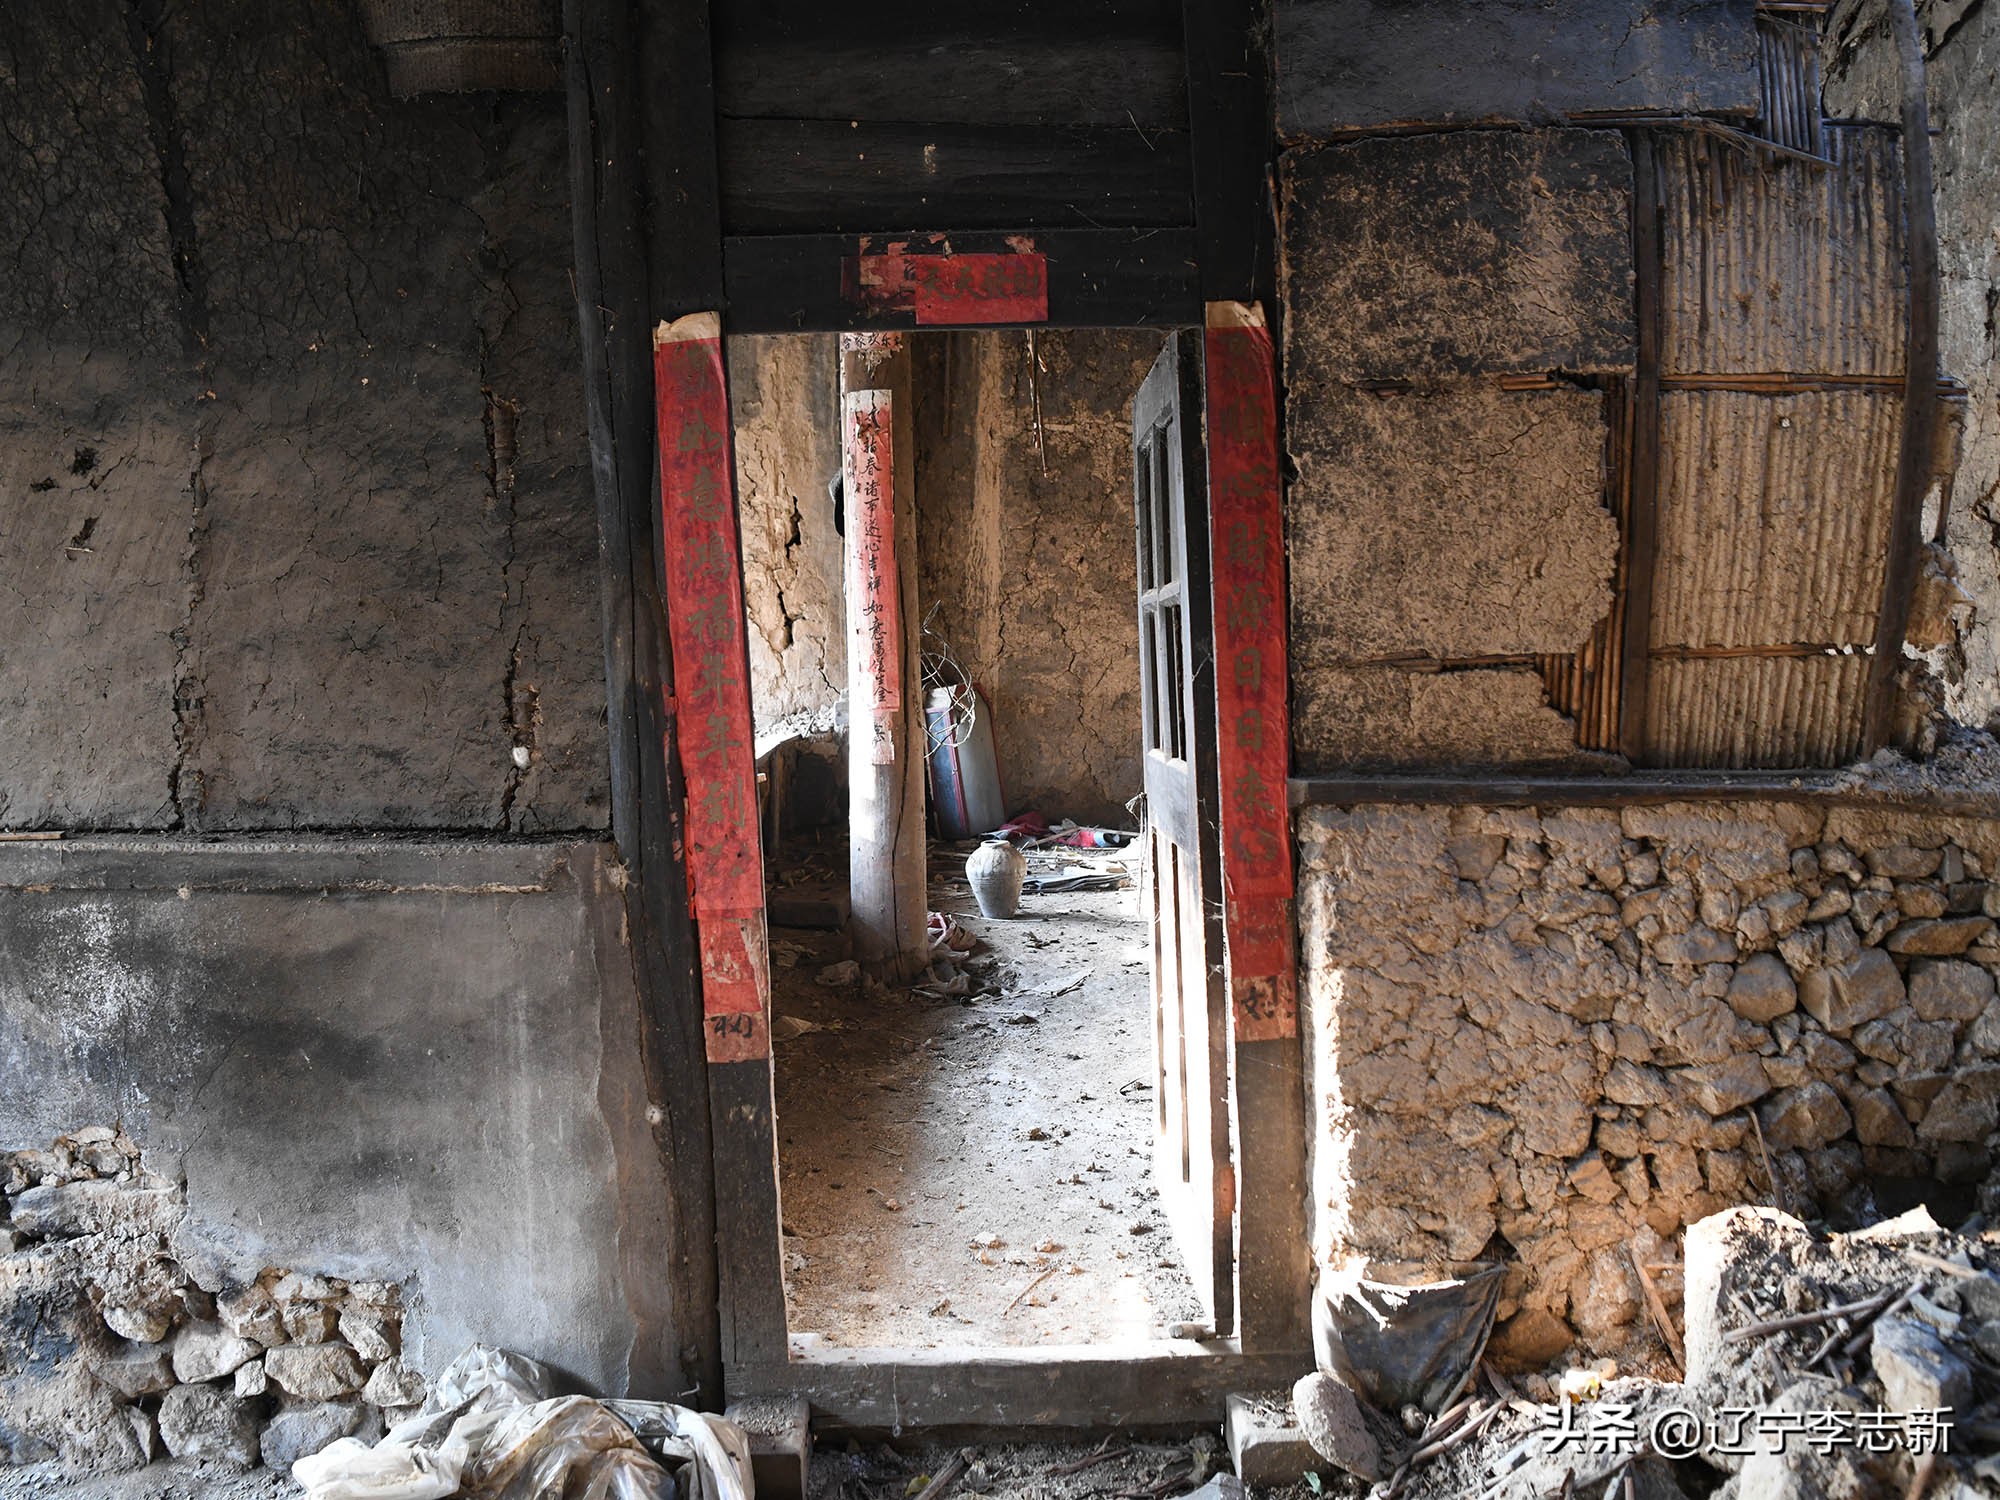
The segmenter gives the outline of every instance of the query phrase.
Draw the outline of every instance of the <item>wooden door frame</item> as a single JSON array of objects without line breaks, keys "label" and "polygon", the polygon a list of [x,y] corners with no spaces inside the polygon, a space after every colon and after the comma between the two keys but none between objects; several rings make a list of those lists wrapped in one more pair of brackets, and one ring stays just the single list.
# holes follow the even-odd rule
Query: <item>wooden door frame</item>
[{"label": "wooden door frame", "polygon": [[[1192,224],[1184,229],[894,237],[962,257],[996,238],[1011,252],[1032,238],[1044,277],[1045,306],[1026,321],[929,319],[919,307],[872,305],[849,294],[853,261],[891,248],[889,235],[723,238],[708,0],[564,0],[577,296],[600,532],[614,841],[628,873],[624,892],[654,1131],[669,1168],[672,1260],[627,1271],[666,1280],[672,1324],[634,1357],[635,1389],[713,1407],[725,1394],[798,1391],[837,1426],[937,1428],[1171,1424],[1219,1419],[1226,1391],[1274,1385],[1310,1366],[1301,1041],[1269,1037],[1261,998],[1289,993],[1293,937],[1289,900],[1272,901],[1268,873],[1234,889],[1227,784],[1223,787],[1225,916],[1238,1170],[1238,1265],[1240,1337],[1199,1343],[955,1351],[853,1351],[795,1360],[785,1335],[771,1060],[761,1057],[715,1058],[708,1024],[716,1018],[694,956],[708,945],[689,887],[686,808],[702,770],[685,761],[666,599],[665,506],[651,340],[654,329],[706,313],[715,332],[840,331],[860,327],[1207,326],[1206,364],[1232,352],[1256,367],[1254,412],[1218,427],[1216,401],[1204,402],[1213,495],[1217,451],[1247,440],[1262,456],[1225,477],[1261,515],[1266,540],[1280,535],[1276,379],[1269,335],[1217,341],[1239,303],[1272,306],[1274,213],[1267,170],[1274,143],[1261,0],[1188,0],[1184,7],[1192,165]],[[1291,847],[1281,787],[1260,811],[1262,846],[1281,851],[1288,891]],[[1255,594],[1283,614],[1282,543],[1259,552]],[[1282,630],[1265,682],[1279,693],[1271,731],[1283,727]],[[740,568],[729,463],[730,533]],[[763,924],[731,912],[745,937]]]},{"label": "wooden door frame", "polygon": [[[1210,493],[1208,545],[1191,551],[1188,587],[1206,589],[1215,612],[1216,658],[1226,669],[1256,649],[1266,691],[1256,704],[1271,720],[1253,733],[1240,691],[1217,744],[1222,788],[1198,787],[1202,814],[1221,823],[1225,984],[1231,1001],[1228,1039],[1236,1237],[1236,1332],[1219,1338],[1078,1346],[968,1347],[947,1351],[895,1348],[794,1351],[788,1338],[782,1273],[772,1058],[710,1062],[723,1368],[728,1395],[803,1394],[835,1425],[859,1428],[1071,1427],[1184,1423],[1219,1418],[1227,1392],[1276,1385],[1310,1368],[1303,1060],[1292,996],[1291,864],[1285,794],[1284,582],[1277,453],[1275,372],[1269,336],[1254,310],[1232,302],[1204,310],[1201,420]],[[1275,775],[1245,755],[1249,741],[1278,748]],[[928,325],[993,331],[1048,326],[997,321]],[[1260,545],[1244,547],[1245,520],[1259,526]],[[1229,372],[1219,401],[1210,368]],[[1224,558],[1220,579],[1209,555]]]}]

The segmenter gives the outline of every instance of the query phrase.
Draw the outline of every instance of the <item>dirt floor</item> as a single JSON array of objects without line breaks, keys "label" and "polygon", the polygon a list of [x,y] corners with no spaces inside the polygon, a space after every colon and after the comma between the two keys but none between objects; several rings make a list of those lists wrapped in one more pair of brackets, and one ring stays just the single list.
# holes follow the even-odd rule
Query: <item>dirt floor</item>
[{"label": "dirt floor", "polygon": [[[1035,1444],[988,1444],[967,1448],[926,1443],[895,1447],[886,1444],[820,1440],[811,1458],[808,1500],[895,1500],[918,1491],[926,1480],[945,1473],[956,1457],[968,1460],[945,1494],[947,1500],[1168,1500],[1190,1493],[1217,1472],[1229,1472],[1229,1459],[1219,1433],[1210,1431],[1179,1441],[1134,1438],[1118,1432],[1089,1443]],[[1343,1500],[1359,1492],[1357,1485],[1338,1477],[1315,1490],[1304,1484],[1252,1491],[1263,1500]]]},{"label": "dirt floor", "polygon": [[[847,952],[837,932],[774,928],[774,1024],[779,1147],[791,1331],[845,1347],[935,1347],[1080,1343],[1159,1338],[1204,1316],[1150,1182],[1154,1096],[1146,929],[1138,907],[1136,849],[1126,856],[1135,882],[1125,890],[1024,895],[1022,914],[1009,922],[981,918],[963,877],[963,850],[933,848],[931,903],[980,940],[962,974],[969,992],[959,996],[818,981]],[[842,849],[783,866],[780,880],[845,875]]]},{"label": "dirt floor", "polygon": [[0,1500],[293,1500],[303,1489],[288,1477],[262,1467],[248,1472],[178,1460],[161,1460],[135,1472],[104,1476],[72,1474],[53,1462],[12,1469],[0,1467]]}]

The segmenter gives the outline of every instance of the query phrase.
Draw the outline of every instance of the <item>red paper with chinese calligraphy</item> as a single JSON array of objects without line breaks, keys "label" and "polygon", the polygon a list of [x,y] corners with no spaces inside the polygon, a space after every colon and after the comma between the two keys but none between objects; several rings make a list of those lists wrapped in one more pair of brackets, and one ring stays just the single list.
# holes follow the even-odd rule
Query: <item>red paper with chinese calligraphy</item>
[{"label": "red paper with chinese calligraphy", "polygon": [[667,718],[678,740],[687,800],[687,864],[700,952],[707,1055],[712,1063],[769,1057],[769,975],[753,739],[728,406],[718,318],[704,313],[661,327],[654,335],[666,607],[676,686]]},{"label": "red paper with chinese calligraphy", "polygon": [[918,326],[1041,323],[1048,320],[1048,281],[1046,256],[1029,249],[1005,252],[948,253],[936,250],[909,251],[906,242],[895,242],[883,253],[865,253],[850,259],[850,298],[877,311],[909,311]]},{"label": "red paper with chinese calligraphy", "polygon": [[1286,794],[1289,759],[1287,611],[1273,352],[1269,333],[1255,308],[1212,303],[1205,335],[1209,482],[1218,712],[1224,916],[1235,1035],[1245,1041],[1284,1039],[1298,1034],[1292,907],[1293,874]]},{"label": "red paper with chinese calligraphy", "polygon": [[894,547],[893,393],[885,388],[848,391],[843,400],[845,516],[849,534],[847,590],[851,608],[848,646],[852,661],[862,665],[873,695],[866,716],[851,714],[851,730],[866,734],[869,764],[891,765],[895,758],[893,724],[902,707],[902,671],[900,589]]}]

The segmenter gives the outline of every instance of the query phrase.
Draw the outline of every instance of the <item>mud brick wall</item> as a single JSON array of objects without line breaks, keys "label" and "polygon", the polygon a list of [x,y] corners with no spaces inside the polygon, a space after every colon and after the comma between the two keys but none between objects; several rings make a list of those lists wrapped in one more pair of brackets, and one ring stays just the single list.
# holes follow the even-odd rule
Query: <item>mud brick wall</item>
[{"label": "mud brick wall", "polygon": [[993,706],[995,741],[1008,808],[1124,827],[1130,820],[1123,805],[1142,790],[1130,402],[1163,345],[1160,332],[1081,330],[1041,333],[1031,388],[1028,342],[1022,333],[920,335],[913,344],[918,452],[918,555],[920,608],[938,605],[936,626]]},{"label": "mud brick wall", "polygon": [[0,710],[10,749],[0,776],[0,826],[119,829],[455,828],[528,833],[602,828],[607,797],[595,531],[577,368],[561,99],[486,95],[394,102],[350,4],[151,6],[86,0],[10,14],[0,66],[0,237],[11,272],[0,280]]},{"label": "mud brick wall", "polygon": [[1556,129],[1375,138],[1286,153],[1283,159],[1286,436],[1296,474],[1288,490],[1295,758],[1302,771],[1583,764],[1575,723],[1551,707],[1533,656],[1575,652],[1610,610],[1619,527],[1606,505],[1606,393],[1574,377],[1525,390],[1504,377],[1625,373],[1635,358],[1630,243],[1631,159],[1617,132]]},{"label": "mud brick wall", "polygon": [[1729,1203],[1770,1201],[1750,1112],[1755,1112],[1785,1204],[1847,1223],[1866,1216],[1874,1192],[1915,1178],[1974,1184],[1988,1169],[2000,1096],[2000,934],[2000,823],[1850,806],[1733,802],[1606,809],[1310,808],[1299,816],[1302,985],[1312,1100],[1314,1251],[1417,1272],[1498,1259],[1511,1263],[1497,1350],[1520,1359],[1547,1359],[1576,1334],[1598,1347],[1618,1347],[1644,1318],[1627,1247],[1656,1258],[1683,1226]]}]

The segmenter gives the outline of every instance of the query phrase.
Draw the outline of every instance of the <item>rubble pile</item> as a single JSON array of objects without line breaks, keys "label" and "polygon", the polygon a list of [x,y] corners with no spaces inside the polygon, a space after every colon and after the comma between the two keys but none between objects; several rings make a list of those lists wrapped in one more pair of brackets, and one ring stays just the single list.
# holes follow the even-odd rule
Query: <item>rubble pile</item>
[{"label": "rubble pile", "polygon": [[2000,1234],[1942,1230],[1922,1208],[1855,1233],[1826,1235],[1774,1209],[1734,1208],[1691,1227],[1686,1242],[1685,1378],[1676,1382],[1604,1376],[1603,1370],[1577,1365],[1549,1386],[1519,1387],[1487,1368],[1475,1390],[1396,1447],[1397,1458],[1346,1468],[1372,1478],[1395,1471],[1371,1493],[1409,1500],[1526,1500],[1559,1494],[1771,1500],[1926,1496],[1930,1500],[1972,1500],[2000,1492]]},{"label": "rubble pile", "polygon": [[1312,1041],[1317,1256],[1431,1275],[1504,1259],[1511,1266],[1494,1347],[1501,1360],[1532,1368],[1581,1338],[1599,1352],[1623,1353],[1647,1336],[1646,1292],[1634,1262],[1666,1263],[1683,1227],[1733,1204],[1764,1201],[1847,1228],[1869,1222],[1944,1182],[1968,1212],[1982,1205],[2000,1102],[2000,933],[2000,822],[1883,809],[1775,802],[1533,810],[1471,807],[1312,808],[1300,816],[1302,997]]},{"label": "rubble pile", "polygon": [[401,1360],[402,1293],[393,1283],[345,1281],[295,1270],[267,1269],[247,1285],[203,1284],[173,1249],[188,1212],[183,1186],[145,1170],[139,1148],[122,1130],[100,1124],[58,1138],[50,1147],[0,1156],[0,1464],[26,1464],[57,1457],[75,1468],[106,1473],[139,1468],[161,1453],[248,1467],[260,1462],[281,1470],[345,1436],[374,1436],[425,1399],[425,1381]]}]

